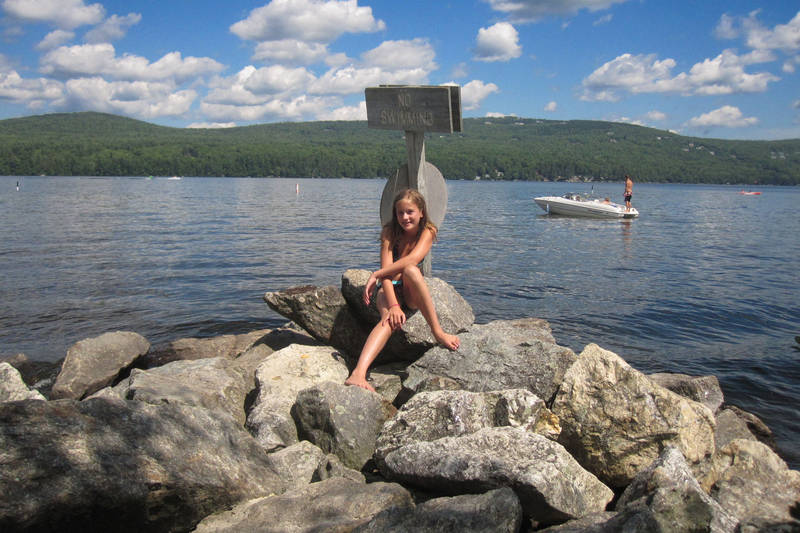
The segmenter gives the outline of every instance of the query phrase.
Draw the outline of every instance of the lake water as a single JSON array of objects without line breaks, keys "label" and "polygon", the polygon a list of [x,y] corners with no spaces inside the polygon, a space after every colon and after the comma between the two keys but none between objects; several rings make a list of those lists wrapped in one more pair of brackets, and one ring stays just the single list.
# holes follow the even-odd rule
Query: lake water
[{"label": "lake water", "polygon": [[[717,375],[727,401],[758,415],[775,431],[782,455],[793,468],[800,467],[800,348],[793,338],[800,333],[800,187],[763,187],[761,196],[742,196],[734,186],[635,184],[633,202],[642,217],[624,222],[546,216],[531,199],[535,196],[587,191],[588,184],[448,181],[448,213],[433,252],[434,275],[450,282],[473,307],[478,322],[525,317],[547,318],[558,342],[579,352],[590,341],[616,352],[638,370]],[[132,329],[156,344],[183,337],[237,333],[281,325],[286,321],[267,308],[262,293],[301,284],[338,285],[346,268],[378,268],[378,206],[384,180],[186,178],[179,180],[130,178],[1,178],[0,183],[0,356],[23,352],[31,359],[57,361],[74,342],[110,331]],[[621,201],[623,184],[598,184],[593,192]]]}]

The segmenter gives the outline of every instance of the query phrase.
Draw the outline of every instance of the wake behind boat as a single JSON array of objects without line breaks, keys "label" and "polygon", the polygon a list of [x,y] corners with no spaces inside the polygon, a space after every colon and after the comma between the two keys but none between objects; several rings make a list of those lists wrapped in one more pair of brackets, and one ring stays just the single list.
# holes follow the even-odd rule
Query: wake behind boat
[{"label": "wake behind boat", "polygon": [[639,212],[634,207],[626,211],[626,206],[573,193],[568,193],[563,196],[546,196],[534,198],[535,202],[548,214],[595,218],[635,218],[639,216]]}]

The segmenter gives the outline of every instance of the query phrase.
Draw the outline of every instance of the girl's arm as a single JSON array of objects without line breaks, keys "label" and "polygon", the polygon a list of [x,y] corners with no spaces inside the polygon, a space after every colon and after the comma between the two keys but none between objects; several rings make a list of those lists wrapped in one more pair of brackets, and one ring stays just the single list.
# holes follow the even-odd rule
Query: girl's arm
[{"label": "girl's arm", "polygon": [[[388,305],[391,306],[398,303],[393,289],[390,277],[384,277],[376,276],[376,271],[371,274],[365,286],[363,297],[365,304],[369,306],[372,292],[374,292],[376,285],[380,283],[384,290]],[[381,236],[381,249],[380,253],[381,269],[389,267],[393,263],[392,244],[388,232],[384,229]]]},{"label": "girl's arm", "polygon": [[391,277],[403,271],[405,267],[419,264],[425,257],[429,253],[432,246],[434,235],[431,229],[425,228],[415,246],[411,252],[396,261],[392,262],[390,245],[387,245],[389,260],[388,264],[384,264],[382,254],[382,268],[372,274],[377,278],[382,278]]},{"label": "girl's arm", "polygon": [[381,252],[381,268],[371,274],[364,291],[364,302],[369,305],[371,294],[379,281],[381,282],[390,307],[397,302],[390,280],[397,274],[401,273],[406,266],[419,264],[429,252],[433,242],[434,234],[429,228],[425,228],[420,236],[414,248],[410,253],[396,261],[393,260],[392,251],[392,243],[387,234],[382,235]]},{"label": "girl's arm", "polygon": [[[383,289],[384,301],[386,308],[385,323],[389,325],[392,330],[400,328],[406,322],[406,317],[397,299],[396,293],[393,286],[392,277],[379,278]],[[381,264],[382,268],[389,267],[393,262],[392,243],[389,238],[383,238],[381,248]],[[372,290],[372,283],[368,282],[365,297],[368,298]],[[373,272],[370,279],[374,276]],[[383,317],[383,310],[381,310],[382,315]]]},{"label": "girl's arm", "polygon": [[[370,277],[374,276],[376,280],[376,283],[380,283],[384,290],[384,294],[389,308],[395,306],[399,306],[392,283],[392,278],[389,276],[376,276],[374,272]],[[381,243],[381,270],[392,265],[393,262],[392,243],[388,236],[383,236]],[[367,286],[369,287],[370,283],[368,282]]]}]

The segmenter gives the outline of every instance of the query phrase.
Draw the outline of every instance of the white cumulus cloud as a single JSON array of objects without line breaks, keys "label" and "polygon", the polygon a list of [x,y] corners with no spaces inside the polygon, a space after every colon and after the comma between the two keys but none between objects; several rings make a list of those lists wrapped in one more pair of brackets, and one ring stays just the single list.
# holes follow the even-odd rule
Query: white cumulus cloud
[{"label": "white cumulus cloud", "polygon": [[744,67],[749,64],[761,61],[764,57],[757,53],[740,56],[729,50],[725,51],[713,59],[708,59],[694,65],[685,79],[695,93],[711,95],[716,94],[729,94],[737,92],[761,92],[765,91],[769,82],[779,80],[779,78],[767,72],[749,74],[745,72]]},{"label": "white cumulus cloud", "polygon": [[[256,42],[252,60],[266,63],[302,66],[324,64],[334,69],[352,67],[353,61],[343,53],[331,53],[328,45],[346,33],[370,33],[383,30],[387,27],[383,21],[375,18],[370,7],[359,6],[357,0],[272,0],[268,4],[252,10],[247,17],[230,26],[230,31],[242,39]],[[335,71],[328,74],[329,78],[338,78],[339,94],[347,90],[341,82],[346,73],[339,73]]]},{"label": "white cumulus cloud", "polygon": [[770,61],[775,59],[772,52],[782,52],[788,56],[782,66],[782,71],[791,74],[796,71],[796,65],[800,64],[800,21],[800,11],[786,24],[777,24],[771,29],[764,26],[758,19],[759,10],[751,12],[747,17],[736,17],[726,14],[722,15],[714,33],[719,38],[733,39],[743,37],[746,45],[753,49],[753,53]]},{"label": "white cumulus cloud", "polygon": [[426,39],[417,38],[412,40],[402,40],[384,41],[377,47],[363,53],[361,57],[364,64],[390,70],[415,69],[419,68],[431,71],[439,68],[435,62],[435,51]]},{"label": "white cumulus cloud", "polygon": [[341,98],[346,95],[363,94],[364,88],[382,84],[418,85],[427,83],[430,72],[438,68],[432,46],[424,39],[387,41],[363,53],[359,60],[352,60],[342,54],[327,56],[326,62],[334,65],[319,76],[304,67],[273,65],[261,68],[249,65],[232,76],[215,78],[210,85],[212,89],[204,100],[201,108],[214,115],[210,118],[225,119],[225,113],[231,113],[229,118],[237,120],[261,120],[269,118],[283,120],[314,119],[350,120],[366,118],[366,112],[358,106],[342,106]]},{"label": "white cumulus cloud", "polygon": [[120,39],[126,35],[128,29],[141,21],[141,15],[137,13],[130,13],[125,16],[112,15],[102,23],[86,33],[85,40],[90,43],[102,43]]},{"label": "white cumulus cloud", "polygon": [[36,45],[36,49],[42,51],[50,50],[58,47],[70,41],[75,38],[75,32],[57,29],[49,33]]},{"label": "white cumulus cloud", "polygon": [[691,118],[686,124],[691,127],[709,127],[713,126],[732,127],[737,127],[750,126],[758,123],[758,119],[754,117],[744,117],[741,111],[735,106],[726,105],[714,110],[696,117]]},{"label": "white cumulus cloud", "polygon": [[257,106],[276,99],[290,97],[304,91],[308,83],[314,80],[314,75],[303,68],[289,68],[277,65],[269,67],[259,68],[250,65],[245,67],[231,77],[225,78],[217,78],[211,82],[212,89],[205,99],[205,103],[232,106]]},{"label": "white cumulus cloud", "polygon": [[187,112],[198,94],[192,90],[175,90],[170,83],[136,82],[120,81],[110,82],[100,77],[87,77],[68,80],[65,84],[64,98],[54,103],[56,107],[67,110],[86,109],[150,118],[165,116],[179,116]]},{"label": "white cumulus cloud", "polygon": [[311,42],[306,42],[294,39],[281,39],[283,40],[266,41],[257,44],[255,51],[252,57],[253,60],[271,63],[278,63],[286,65],[311,65],[318,62],[323,61],[328,57],[329,53],[327,45],[321,43]]},{"label": "white cumulus cloud", "polygon": [[613,18],[613,14],[606,14],[593,22],[593,26],[598,26],[610,23]]},{"label": "white cumulus cloud", "polygon": [[621,116],[617,118],[613,121],[619,122],[626,123],[639,126],[644,126],[644,124],[642,120],[626,116]]},{"label": "white cumulus cloud", "polygon": [[544,107],[544,111],[547,112],[555,112],[557,109],[557,103],[554,101],[549,101]]},{"label": "white cumulus cloud", "polygon": [[742,22],[743,30],[746,36],[747,45],[755,49],[780,50],[788,52],[792,52],[800,50],[800,12],[798,12],[792,20],[786,24],[778,24],[771,30],[763,26],[756,18],[757,13],[753,13]]},{"label": "white cumulus cloud", "polygon": [[45,54],[40,61],[40,72],[59,78],[73,78],[87,76],[105,76],[120,80],[164,80],[169,79],[181,82],[194,77],[220,71],[224,67],[214,60],[209,58],[188,57],[183,58],[179,52],[171,52],[151,64],[145,57],[128,54],[118,57],[112,44],[106,43],[79,45],[67,47],[60,47]]},{"label": "white cumulus cloud", "polygon": [[736,22],[736,18],[727,14],[723,14],[713,32],[715,36],[721,39],[735,39],[740,35],[740,31]]},{"label": "white cumulus cloud", "polygon": [[519,35],[516,29],[508,22],[499,22],[487,28],[480,28],[476,40],[476,46],[474,52],[474,59],[487,62],[506,61],[520,56],[522,51],[519,41]]},{"label": "white cumulus cloud", "polygon": [[327,112],[322,112],[316,119],[321,120],[362,121],[367,121],[367,110],[365,101],[361,101],[359,104],[352,106],[344,106],[333,109]]},{"label": "white cumulus cloud", "polygon": [[229,30],[242,39],[254,41],[270,41],[288,39],[326,43],[334,40],[345,33],[375,32],[385,28],[385,23],[374,18],[370,7],[358,6],[357,0],[273,0],[266,5],[252,10],[247,18],[231,25]]},{"label": "white cumulus cloud", "polygon": [[428,72],[420,68],[389,71],[376,67],[360,67],[351,65],[341,68],[332,69],[320,76],[307,90],[312,94],[336,94],[343,95],[357,93],[363,91],[365,87],[383,84],[414,85],[424,84],[427,79]]},{"label": "white cumulus cloud", "polygon": [[429,74],[438,67],[435,61],[435,51],[426,39],[414,39],[412,40],[386,41],[377,47],[362,53],[360,62],[351,62],[330,69],[308,86],[308,92],[312,94],[332,94],[343,95],[363,92],[365,87],[383,84],[397,84],[418,85],[427,83]]},{"label": "white cumulus cloud", "polygon": [[659,110],[653,110],[645,114],[646,119],[653,121],[662,121],[666,119],[667,115]]},{"label": "white cumulus cloud", "polygon": [[[461,87],[461,96],[462,106],[464,110],[473,110],[478,108],[486,97],[493,93],[499,92],[498,86],[493,83],[485,83],[480,80],[472,80]],[[452,82],[447,85],[455,85]]]},{"label": "white cumulus cloud", "polygon": [[238,125],[234,122],[195,122],[186,126],[187,128],[192,129],[223,129],[236,127]]},{"label": "white cumulus cloud", "polygon": [[36,109],[63,97],[63,83],[45,78],[28,79],[23,78],[14,70],[0,72],[0,100],[4,100],[25,105],[30,108]]},{"label": "white cumulus cloud", "polygon": [[202,113],[211,119],[244,121],[245,122],[285,120],[296,120],[311,119],[327,112],[332,108],[340,106],[341,102],[337,99],[329,97],[310,97],[305,95],[292,98],[275,98],[256,105],[247,106],[220,104],[205,102],[201,103],[200,108]]},{"label": "white cumulus cloud", "polygon": [[12,17],[26,22],[39,23],[47,23],[63,29],[73,29],[80,26],[97,24],[102,20],[105,14],[105,10],[102,5],[98,3],[86,5],[83,0],[3,0],[1,5],[4,11]]},{"label": "white cumulus cloud", "polygon": [[592,12],[606,9],[617,3],[623,3],[628,0],[485,0],[493,10],[507,14],[515,22],[532,22],[548,16],[568,16],[573,15],[584,9]]},{"label": "white cumulus cloud", "polygon": [[798,64],[800,66],[800,55],[798,55],[785,61],[782,67],[783,72],[791,74],[795,72]]},{"label": "white cumulus cloud", "polygon": [[454,78],[462,78],[467,76],[469,72],[466,62],[460,62],[454,66],[451,75]]},{"label": "white cumulus cloud", "polygon": [[596,100],[615,101],[619,99],[618,92],[624,90],[632,93],[649,92],[658,92],[658,88],[666,86],[669,82],[671,74],[671,70],[676,64],[673,59],[657,60],[654,54],[644,55],[634,55],[627,53],[621,55],[599,67],[583,81],[584,93],[583,100]]},{"label": "white cumulus cloud", "polygon": [[289,68],[279,65],[275,65],[258,69],[245,81],[243,87],[252,93],[259,94],[278,94],[300,90],[308,85],[314,78],[313,74],[301,67],[297,68]]},{"label": "white cumulus cloud", "polygon": [[739,55],[729,49],[714,58],[705,60],[692,66],[689,72],[672,76],[672,70],[677,63],[672,59],[657,60],[654,54],[644,55],[623,54],[604,64],[583,80],[583,100],[608,101],[618,101],[622,92],[634,94],[649,93],[670,93],[706,95],[764,92],[770,82],[779,81],[778,77],[768,72],[749,73],[745,71],[745,67],[752,64],[772,60],[771,53],[756,51],[749,54]]}]

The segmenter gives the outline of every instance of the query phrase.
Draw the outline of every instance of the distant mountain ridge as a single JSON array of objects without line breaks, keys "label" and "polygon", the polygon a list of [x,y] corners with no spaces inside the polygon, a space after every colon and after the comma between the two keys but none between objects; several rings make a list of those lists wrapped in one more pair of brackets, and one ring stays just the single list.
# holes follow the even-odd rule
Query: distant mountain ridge
[{"label": "distant mountain ridge", "polygon": [[[41,115],[0,120],[0,175],[38,175],[137,176],[160,175],[203,176],[381,177],[392,175],[406,160],[403,132],[368,129],[365,121],[331,121],[274,123],[223,129],[189,129],[165,127],[121,116],[92,112]],[[432,134],[426,137],[426,157],[449,179],[561,180],[619,180],[627,173],[642,182],[722,183],[800,185],[800,139],[773,141],[746,141],[688,137],[662,130],[622,123],[577,120],[561,121],[513,117],[464,119],[463,132],[448,135]]]}]

